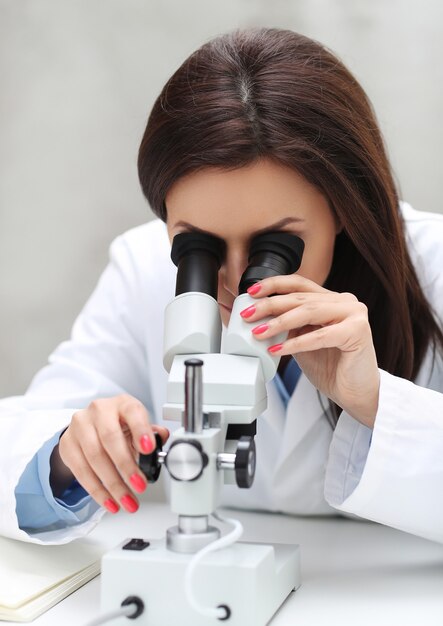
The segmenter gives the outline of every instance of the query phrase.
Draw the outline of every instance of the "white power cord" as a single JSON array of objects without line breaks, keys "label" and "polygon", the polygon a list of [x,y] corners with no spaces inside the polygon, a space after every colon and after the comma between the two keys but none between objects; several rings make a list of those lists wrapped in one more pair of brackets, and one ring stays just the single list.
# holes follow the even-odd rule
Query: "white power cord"
[{"label": "white power cord", "polygon": [[222,517],[216,513],[212,515],[220,522],[233,525],[234,529],[228,534],[209,544],[203,548],[194,555],[189,563],[185,572],[185,594],[188,602],[195,611],[206,617],[214,619],[215,618],[220,620],[227,619],[226,610],[223,606],[215,607],[204,606],[196,599],[193,588],[193,577],[195,570],[202,559],[208,554],[229,546],[237,541],[243,533],[243,526],[238,520]]}]

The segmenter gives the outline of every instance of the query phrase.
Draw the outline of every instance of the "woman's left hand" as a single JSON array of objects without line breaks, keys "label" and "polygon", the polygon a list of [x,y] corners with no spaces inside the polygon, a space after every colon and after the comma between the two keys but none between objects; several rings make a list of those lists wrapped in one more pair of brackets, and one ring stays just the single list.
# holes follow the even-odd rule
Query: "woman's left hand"
[{"label": "woman's left hand", "polygon": [[[378,405],[380,379],[367,309],[353,294],[330,291],[298,274],[263,279],[247,292],[258,301],[242,313],[243,320],[254,323],[253,333],[257,340],[269,339],[285,331],[289,332],[287,340],[280,344],[270,347],[269,351],[277,356],[293,355],[304,373],[315,387],[361,423],[373,428]],[[264,324],[254,324],[269,316],[272,318]]]}]

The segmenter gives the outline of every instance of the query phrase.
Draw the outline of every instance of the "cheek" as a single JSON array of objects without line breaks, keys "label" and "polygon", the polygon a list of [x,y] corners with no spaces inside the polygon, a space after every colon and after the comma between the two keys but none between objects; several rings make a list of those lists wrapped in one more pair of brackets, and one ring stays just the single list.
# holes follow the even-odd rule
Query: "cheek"
[{"label": "cheek", "polygon": [[328,277],[332,264],[334,250],[335,236],[323,240],[319,239],[311,241],[305,241],[305,251],[303,257],[301,266],[298,272],[301,275],[311,280],[319,285],[323,285]]}]

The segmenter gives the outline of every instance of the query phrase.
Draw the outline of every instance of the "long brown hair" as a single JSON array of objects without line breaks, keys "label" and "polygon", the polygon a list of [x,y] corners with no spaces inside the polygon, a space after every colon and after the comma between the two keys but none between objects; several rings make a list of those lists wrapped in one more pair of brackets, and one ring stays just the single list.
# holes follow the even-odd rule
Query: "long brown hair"
[{"label": "long brown hair", "polygon": [[236,168],[246,165],[261,157],[271,158],[296,170],[323,193],[344,229],[337,237],[332,268],[325,286],[331,290],[352,292],[367,305],[379,366],[390,373],[412,380],[416,375],[429,345],[443,347],[443,334],[436,322],[417,279],[406,245],[398,196],[381,134],[368,98],[354,77],[332,53],[319,43],[291,31],[274,29],[239,30],[214,39],[192,54],[168,81],[154,105],[140,147],[138,166],[142,189],[154,212],[166,220],[165,195],[177,179],[193,171],[207,167]]}]

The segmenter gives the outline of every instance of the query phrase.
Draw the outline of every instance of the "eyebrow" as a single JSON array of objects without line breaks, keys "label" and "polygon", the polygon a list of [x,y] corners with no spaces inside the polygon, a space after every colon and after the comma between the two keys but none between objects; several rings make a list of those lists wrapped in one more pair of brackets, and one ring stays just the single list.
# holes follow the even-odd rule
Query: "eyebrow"
[{"label": "eyebrow", "polygon": [[[253,237],[274,230],[278,229],[293,223],[303,223],[306,221],[301,218],[288,217],[282,219],[277,222],[266,227],[253,232],[251,235]],[[193,231],[214,236],[218,236],[209,231],[199,228],[187,222],[183,221],[177,221],[172,228],[183,227]]]}]

